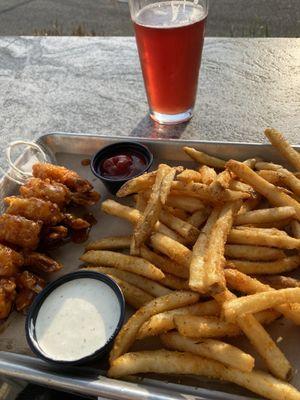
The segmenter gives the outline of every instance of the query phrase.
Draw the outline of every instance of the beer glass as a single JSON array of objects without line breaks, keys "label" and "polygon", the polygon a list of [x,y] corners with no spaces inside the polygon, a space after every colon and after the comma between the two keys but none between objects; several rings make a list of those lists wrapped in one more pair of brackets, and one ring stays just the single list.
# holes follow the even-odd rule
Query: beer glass
[{"label": "beer glass", "polygon": [[192,117],[196,94],[204,37],[206,20],[208,11],[208,0],[185,0],[167,1],[145,0],[129,0],[130,13],[133,22],[143,77],[149,105],[151,118],[162,124],[176,124],[188,120]]}]

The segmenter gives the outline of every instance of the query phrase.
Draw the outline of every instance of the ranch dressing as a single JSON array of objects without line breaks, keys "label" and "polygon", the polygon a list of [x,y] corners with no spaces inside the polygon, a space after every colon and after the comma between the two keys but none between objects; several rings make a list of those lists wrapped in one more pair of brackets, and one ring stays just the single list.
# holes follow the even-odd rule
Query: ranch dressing
[{"label": "ranch dressing", "polygon": [[41,307],[38,314],[35,325],[36,339],[41,350],[49,357],[55,360],[72,361],[78,360],[93,353],[104,345],[114,332],[118,324],[121,312],[119,303],[116,293],[106,284],[98,280],[89,278],[79,278],[68,282],[58,287],[46,298]]}]

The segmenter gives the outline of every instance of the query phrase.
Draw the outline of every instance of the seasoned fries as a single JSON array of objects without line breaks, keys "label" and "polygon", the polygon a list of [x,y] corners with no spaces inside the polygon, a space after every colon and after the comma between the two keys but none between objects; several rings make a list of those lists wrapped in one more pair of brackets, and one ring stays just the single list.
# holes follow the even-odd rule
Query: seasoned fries
[{"label": "seasoned fries", "polygon": [[288,195],[284,193],[279,189],[275,186],[264,179],[244,164],[234,160],[230,160],[226,165],[228,169],[237,175],[241,179],[252,186],[253,188],[268,199],[270,203],[276,206],[289,206],[294,207],[296,214],[296,218],[300,221],[300,203]]},{"label": "seasoned fries", "polygon": [[207,166],[208,165],[202,165],[199,169],[199,171],[202,177],[202,183],[209,185],[216,179],[217,175],[216,171],[212,168]]},{"label": "seasoned fries", "polygon": [[254,358],[248,354],[231,345],[221,341],[210,339],[195,340],[184,337],[177,333],[176,332],[161,335],[162,343],[169,349],[184,351],[201,356],[214,360],[219,361],[225,365],[230,366],[239,370],[247,372],[251,372],[254,366]]},{"label": "seasoned fries", "polygon": [[295,216],[295,211],[293,207],[277,207],[273,208],[251,211],[247,212],[237,216],[234,221],[234,225],[241,225],[258,224],[265,223],[274,222],[289,218]]},{"label": "seasoned fries", "polygon": [[144,291],[129,283],[115,276],[107,274],[120,286],[120,287],[122,291],[127,304],[128,304],[133,307],[133,308],[138,309],[142,307],[146,304],[150,302],[154,297]]},{"label": "seasoned fries", "polygon": [[204,259],[205,253],[208,243],[208,239],[211,234],[212,229],[218,218],[220,210],[216,208],[212,212],[205,225],[201,231],[197,240],[194,246],[190,263],[189,280],[189,285],[191,289],[197,291],[201,293],[205,293],[206,287],[205,289],[207,272],[204,267]]},{"label": "seasoned fries", "polygon": [[289,288],[287,289],[282,289],[274,291],[270,291],[257,293],[252,295],[245,296],[241,298],[236,298],[228,301],[223,304],[223,309],[226,320],[230,322],[234,322],[240,315],[244,314],[253,313],[277,306],[286,303],[295,303],[300,302],[300,288]]},{"label": "seasoned fries", "polygon": [[87,244],[85,249],[86,251],[91,250],[111,250],[129,248],[130,246],[131,240],[131,236],[115,236],[113,237],[105,237],[105,238],[94,241]]},{"label": "seasoned fries", "polygon": [[[128,196],[134,197],[134,207],[107,200],[102,203],[102,209],[105,213],[127,220],[132,224],[133,232],[127,236],[112,236],[99,239],[87,244],[85,253],[80,259],[89,264],[87,268],[109,275],[120,285],[127,303],[137,310],[118,333],[111,351],[109,377],[119,377],[144,372],[203,375],[232,382],[272,400],[300,400],[300,392],[283,381],[289,380],[292,374],[292,367],[279,345],[269,334],[269,324],[281,317],[296,325],[300,325],[300,281],[285,275],[300,268],[300,154],[285,141],[281,134],[273,129],[267,129],[265,135],[293,167],[294,171],[254,156],[243,162],[232,160],[226,161],[195,148],[184,147],[183,151],[198,164],[195,169],[160,164],[156,171],[146,173],[125,183],[116,194],[121,198]],[[151,336],[160,339],[161,350],[127,353],[134,342]],[[237,346],[239,335],[243,335],[263,361],[270,374],[254,370],[255,360],[250,349],[248,354]],[[234,346],[225,342],[228,337],[234,338]]]},{"label": "seasoned fries", "polygon": [[144,174],[128,181],[121,187],[117,193],[117,197],[124,197],[130,195],[130,194],[140,192],[149,189],[154,183],[156,178],[157,172],[158,171],[152,171],[154,172]]},{"label": "seasoned fries", "polygon": [[127,351],[135,340],[135,338],[142,324],[153,315],[176,308],[190,304],[196,303],[199,299],[199,295],[192,292],[176,291],[164,296],[163,296],[153,300],[137,311],[127,322],[122,328],[116,338],[112,349],[110,353],[110,362],[119,357]]},{"label": "seasoned fries", "polygon": [[[140,211],[136,209],[120,204],[113,200],[108,199],[101,203],[101,209],[106,213],[118,217],[125,219],[134,225],[138,222],[142,215]],[[154,226],[154,230],[163,234],[171,237],[179,242],[184,241],[184,238],[174,232],[163,224],[158,221]]]},{"label": "seasoned fries", "polygon": [[159,217],[162,222],[171,229],[173,230],[183,237],[189,242],[187,243],[194,243],[196,240],[199,234],[199,230],[194,226],[188,222],[184,221],[168,212],[167,210],[162,210]]},{"label": "seasoned fries", "polygon": [[133,285],[142,290],[148,293],[154,297],[160,297],[170,293],[172,291],[154,281],[133,273],[115,268],[105,267],[99,267],[87,266],[85,269],[110,275],[118,278]]},{"label": "seasoned fries", "polygon": [[[248,294],[253,294],[259,292],[269,291],[273,289],[269,286],[262,283],[256,279],[250,277],[238,271],[234,270],[226,270],[225,273],[226,281],[229,285],[232,288]],[[300,325],[300,304],[280,304],[282,305],[275,306],[274,309],[282,313],[287,319],[291,319],[296,325]]]},{"label": "seasoned fries", "polygon": [[226,163],[225,161],[215,157],[210,156],[205,153],[189,147],[184,147],[183,149],[186,153],[188,155],[194,160],[201,164],[204,164],[210,167],[222,169],[224,168]]},{"label": "seasoned fries", "polygon": [[283,250],[269,247],[250,245],[226,244],[225,249],[225,256],[231,258],[240,259],[244,259],[254,261],[265,261],[276,260],[284,258],[285,254]]},{"label": "seasoned fries", "polygon": [[150,279],[156,280],[160,280],[164,277],[164,273],[159,269],[148,261],[138,257],[135,257],[110,251],[95,250],[91,250],[81,256],[81,260],[87,263],[114,267],[120,269],[139,274]]},{"label": "seasoned fries", "polygon": [[207,293],[213,295],[225,291],[226,285],[223,269],[225,245],[229,231],[230,231],[233,221],[234,215],[237,209],[238,203],[226,203],[221,209],[215,222],[211,229],[204,257],[204,263],[202,271],[204,271],[204,278],[202,282],[202,287],[198,288],[201,293]]},{"label": "seasoned fries", "polygon": [[142,257],[158,267],[165,273],[172,274],[178,277],[183,278],[188,278],[188,269],[184,266],[175,262],[168,258],[158,254],[152,251],[144,245],[141,249],[141,255]]},{"label": "seasoned fries", "polygon": [[293,256],[285,257],[278,260],[272,261],[259,261],[237,260],[227,260],[226,265],[228,267],[236,269],[246,274],[275,274],[287,272],[295,270],[296,268],[300,266],[300,255],[295,255]]},{"label": "seasoned fries", "polygon": [[174,322],[177,329],[180,334],[192,338],[211,338],[229,336],[236,336],[241,332],[239,328],[236,324],[221,320],[220,318],[214,317],[187,315],[180,315],[174,317]]},{"label": "seasoned fries", "polygon": [[143,324],[139,330],[137,337],[139,339],[150,336],[156,336],[169,331],[175,328],[174,317],[178,315],[187,315],[210,316],[218,316],[220,313],[220,307],[215,300],[211,300],[203,302],[194,304],[189,306],[183,307],[157,314],[153,316],[147,321]]},{"label": "seasoned fries", "polygon": [[261,246],[276,247],[284,249],[300,249],[300,240],[291,237],[286,234],[287,233],[274,228],[272,229],[259,228],[247,227],[239,227],[231,229],[231,230],[228,236],[228,242],[235,244],[248,244]]},{"label": "seasoned fries", "polygon": [[297,170],[295,171],[300,171],[300,154],[294,149],[291,146],[284,138],[282,134],[274,129],[265,129],[265,134],[272,144],[281,153],[283,157],[287,159],[290,164]]},{"label": "seasoned fries", "polygon": [[226,367],[219,362],[211,360],[186,352],[182,352],[162,350],[156,350],[154,351],[146,351],[131,353],[127,353],[113,362],[108,373],[110,377],[118,378],[123,376],[147,372],[167,374],[194,375],[206,376],[210,378],[219,379],[231,382],[246,388],[257,394],[273,400],[300,400],[300,393],[292,386],[261,371],[244,372],[230,367]]},{"label": "seasoned fries", "polygon": [[176,170],[164,164],[160,164],[156,176],[155,181],[153,185],[151,194],[145,210],[137,222],[135,226],[131,242],[130,251],[130,255],[140,255],[140,249],[143,244],[150,235],[159,218],[162,207],[166,202],[166,200],[171,188],[171,184],[174,178]]},{"label": "seasoned fries", "polygon": [[156,250],[164,254],[173,260],[187,267],[188,268],[190,264],[190,261],[192,253],[188,248],[172,239],[159,233],[156,233],[151,236],[150,241],[151,246]]}]

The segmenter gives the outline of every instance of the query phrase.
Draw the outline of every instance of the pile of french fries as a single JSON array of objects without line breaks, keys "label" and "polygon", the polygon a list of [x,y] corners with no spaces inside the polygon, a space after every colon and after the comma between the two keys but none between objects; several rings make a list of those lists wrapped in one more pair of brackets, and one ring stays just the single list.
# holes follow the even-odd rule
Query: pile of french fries
[{"label": "pile of french fries", "polygon": [[[85,254],[81,258],[87,268],[109,275],[121,286],[127,303],[136,309],[116,338],[110,354],[109,376],[115,378],[139,373],[186,374],[200,375],[232,382],[268,399],[300,399],[300,393],[288,383],[293,373],[291,364],[268,332],[266,326],[282,316],[300,326],[300,286],[297,280],[280,275],[296,270],[300,265],[300,154],[292,148],[280,133],[273,129],[266,129],[265,135],[291,166],[292,172],[281,166],[255,158],[240,162],[235,160],[225,161],[189,147],[182,148],[197,164],[194,170],[160,164],[156,170],[138,177],[124,184],[117,194],[119,198],[133,195],[135,207],[129,207],[108,199],[101,204],[103,212],[129,221],[133,227],[132,235],[102,238],[87,245]],[[226,342],[226,338],[244,334],[264,362],[269,373],[254,369],[255,361],[253,356]],[[157,335],[161,342],[161,350],[129,352],[134,341]]]}]

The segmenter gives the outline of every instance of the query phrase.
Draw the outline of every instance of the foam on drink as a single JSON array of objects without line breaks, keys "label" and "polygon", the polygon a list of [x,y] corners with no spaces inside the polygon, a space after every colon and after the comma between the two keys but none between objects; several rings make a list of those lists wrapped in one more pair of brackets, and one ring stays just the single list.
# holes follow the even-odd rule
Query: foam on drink
[{"label": "foam on drink", "polygon": [[167,1],[165,2],[155,3],[146,6],[139,11],[134,18],[134,21],[138,24],[149,27],[164,28],[179,27],[192,24],[205,18],[206,16],[206,12],[202,6],[188,1]]}]

